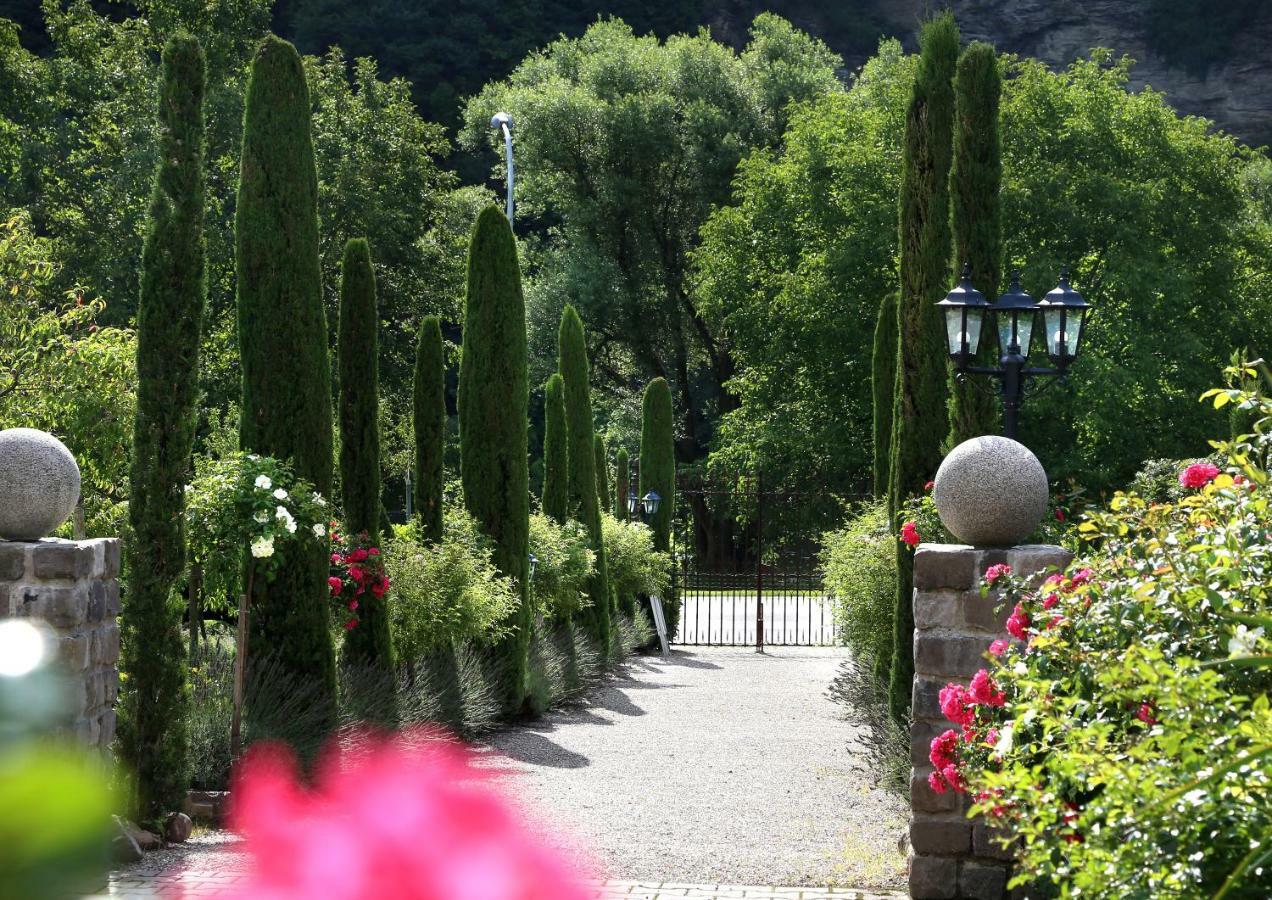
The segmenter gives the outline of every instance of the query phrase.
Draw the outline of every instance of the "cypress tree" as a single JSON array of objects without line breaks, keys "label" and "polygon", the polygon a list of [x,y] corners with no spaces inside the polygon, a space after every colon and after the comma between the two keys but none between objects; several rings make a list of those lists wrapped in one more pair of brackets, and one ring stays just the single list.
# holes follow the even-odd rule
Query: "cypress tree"
[{"label": "cypress tree", "polygon": [[628,509],[628,496],[630,492],[630,463],[626,448],[620,448],[616,455],[616,475],[614,495],[614,507],[616,517],[621,521],[628,521],[630,517]]},{"label": "cypress tree", "polygon": [[[898,300],[898,337],[890,473],[889,509],[894,515],[906,496],[919,492],[940,465],[942,441],[948,433],[946,347],[943,321],[935,305],[948,289],[950,250],[949,198],[948,193],[953,115],[953,77],[958,55],[958,28],[948,11],[924,23],[920,37],[921,53],[907,113],[899,205],[900,259],[900,292]],[[909,707],[913,669],[912,554],[909,547],[897,542],[898,588],[895,604],[893,654],[889,683],[890,706],[895,717],[902,721]]]},{"label": "cypress tree", "polygon": [[[1001,232],[1000,199],[1001,169],[999,125],[1001,82],[997,52],[988,43],[974,42],[960,55],[954,80],[955,110],[953,130],[953,154],[950,177],[951,226],[954,250],[952,262],[957,273],[965,262],[970,265],[972,284],[992,302],[998,294],[1001,271]],[[994,398],[965,381],[958,382],[950,372],[950,446],[995,430]],[[977,365],[997,365],[996,344],[987,327],[983,332]]]},{"label": "cypress tree", "polygon": [[206,294],[203,175],[205,62],[201,46],[185,33],[174,35],[164,47],[158,112],[160,151],[150,202],[148,228],[143,247],[136,359],[138,379],[130,485],[129,589],[122,616],[123,666],[129,677],[120,732],[121,754],[136,776],[136,812],[140,820],[149,824],[171,810],[180,809],[186,786],[187,733],[185,724],[188,701],[181,627],[182,605],[172,592],[185,567],[184,486],[188,479],[195,425],[201,323]]},{"label": "cypress tree", "polygon": [[544,459],[544,472],[542,502],[544,513],[560,523],[564,523],[568,516],[569,501],[567,432],[564,383],[560,373],[553,373],[544,385],[545,407]]},{"label": "cypress tree", "polygon": [[889,492],[892,419],[896,373],[897,325],[897,298],[895,292],[890,292],[882,298],[877,316],[872,355],[873,425],[873,492],[878,497],[884,496]]},{"label": "cypress tree", "polygon": [[[378,370],[378,310],[375,278],[368,241],[357,237],[346,244],[342,264],[338,336],[339,386],[340,464],[342,501],[346,530],[355,535],[365,532],[373,544],[380,544],[381,494]],[[366,595],[359,603],[359,625],[345,633],[343,655],[344,663],[380,673],[387,679],[394,671],[387,601]],[[367,681],[367,687],[374,690],[383,687]]]},{"label": "cypress tree", "polygon": [[607,561],[605,556],[595,468],[593,415],[590,397],[589,373],[583,324],[573,306],[567,304],[563,311],[559,333],[559,370],[563,381],[568,445],[568,512],[586,526],[596,558],[595,571],[589,582],[588,591],[590,605],[586,611],[588,630],[606,655],[610,648],[610,598]]},{"label": "cypress tree", "polygon": [[[662,378],[656,378],[648,384],[643,396],[641,441],[638,495],[642,498],[652,491],[658,494],[661,500],[657,513],[647,521],[652,530],[654,549],[663,552],[670,552],[671,540],[671,525],[675,501],[675,455],[672,398],[668,382]],[[679,602],[677,596],[663,598],[669,641],[674,635],[678,625]]]},{"label": "cypress tree", "polygon": [[439,317],[429,316],[423,319],[419,330],[414,375],[413,404],[413,423],[415,443],[415,480],[413,484],[413,499],[425,544],[439,543],[443,536],[444,447],[447,418],[445,395],[445,357]]},{"label": "cypress tree", "polygon": [[[309,481],[322,496],[332,496],[332,439],[331,378],[319,256],[316,171],[310,125],[310,101],[300,57],[292,45],[272,35],[264,38],[253,59],[246,97],[235,229],[238,334],[242,376],[240,440],[243,449],[289,461],[298,476]],[[297,683],[313,685],[315,693],[314,721],[335,727],[335,662],[327,606],[328,547],[324,542],[296,540],[283,550],[273,582],[255,578],[250,604],[250,648],[274,655],[279,669]]]},{"label": "cypress tree", "polygon": [[607,448],[603,437],[597,433],[594,442],[594,450],[595,458],[594,465],[596,478],[598,498],[601,508],[605,512],[612,512],[612,506],[609,485],[609,472]]},{"label": "cypress tree", "polygon": [[461,477],[466,507],[495,543],[494,560],[499,570],[513,580],[521,600],[511,622],[512,632],[494,648],[499,679],[498,692],[504,714],[520,715],[527,697],[527,671],[531,621],[528,587],[529,524],[527,440],[527,353],[525,311],[516,246],[508,221],[496,206],[485,207],[477,217],[469,247],[466,302],[458,397],[461,445]]}]

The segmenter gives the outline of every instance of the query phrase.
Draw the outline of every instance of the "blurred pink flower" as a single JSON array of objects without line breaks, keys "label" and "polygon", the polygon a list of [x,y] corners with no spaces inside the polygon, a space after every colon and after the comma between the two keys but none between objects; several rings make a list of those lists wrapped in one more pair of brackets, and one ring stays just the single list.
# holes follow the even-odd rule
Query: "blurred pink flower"
[{"label": "blurred pink flower", "polygon": [[232,826],[244,835],[255,864],[245,883],[221,896],[246,900],[365,900],[588,900],[592,897],[566,863],[491,785],[488,774],[471,766],[469,753],[449,743],[408,733],[400,738],[363,737],[352,751],[325,757],[312,787],[301,786],[293,754],[278,745],[255,745],[235,774]]}]

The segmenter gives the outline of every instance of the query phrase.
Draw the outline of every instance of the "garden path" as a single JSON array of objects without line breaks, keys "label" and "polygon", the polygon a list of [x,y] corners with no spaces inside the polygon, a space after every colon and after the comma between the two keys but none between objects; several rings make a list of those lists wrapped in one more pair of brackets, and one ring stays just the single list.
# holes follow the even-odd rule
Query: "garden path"
[{"label": "garden path", "polygon": [[[751,900],[900,900],[905,861],[897,846],[908,813],[903,798],[884,789],[863,748],[869,732],[826,692],[844,658],[843,649],[779,647],[760,655],[747,648],[676,648],[669,658],[637,657],[587,696],[586,702],[552,713],[543,720],[494,734],[484,757],[534,821],[549,823],[562,845],[596,880],[597,900]],[[176,845],[114,874],[100,899],[213,898],[241,882],[247,862],[240,841],[225,832],[204,832],[188,845]]]},{"label": "garden path", "polygon": [[825,693],[843,661],[845,650],[833,647],[772,647],[763,655],[749,648],[676,648],[669,658],[638,657],[589,695],[585,704],[555,712],[543,720],[493,735],[489,744],[512,760],[511,787],[535,814],[571,835],[565,845],[601,877],[655,882],[724,884],[894,886],[903,883],[905,862],[897,847],[908,815],[904,798],[883,788],[863,749],[868,729],[850,720],[847,709]]}]

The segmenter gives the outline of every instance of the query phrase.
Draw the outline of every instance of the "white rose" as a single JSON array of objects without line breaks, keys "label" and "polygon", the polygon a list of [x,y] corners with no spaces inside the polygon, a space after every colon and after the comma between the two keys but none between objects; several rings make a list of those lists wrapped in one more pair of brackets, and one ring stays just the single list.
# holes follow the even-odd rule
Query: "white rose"
[{"label": "white rose", "polygon": [[1228,643],[1228,649],[1230,657],[1248,656],[1253,655],[1257,648],[1259,638],[1263,637],[1264,631],[1262,627],[1251,630],[1244,624],[1239,624],[1236,628],[1233,636]]},{"label": "white rose", "polygon": [[273,492],[274,498],[281,500],[286,499],[288,495],[284,488],[280,487]]},{"label": "white rose", "polygon": [[326,529],[324,525],[320,523],[316,523],[311,527],[316,538],[322,538],[326,536]]},{"label": "white rose", "polygon": [[261,510],[254,514],[254,520],[258,523],[265,523],[268,519],[268,514],[265,510]]},{"label": "white rose", "polygon": [[321,507],[325,507],[326,503],[323,497],[319,493],[315,491],[312,495],[312,501],[317,505]]},{"label": "white rose", "polygon": [[254,558],[267,558],[273,555],[274,551],[274,541],[272,536],[259,538],[251,543],[251,553]]},{"label": "white rose", "polygon": [[255,485],[258,489],[269,490],[272,486],[272,481],[268,476],[261,474],[255,480]]}]

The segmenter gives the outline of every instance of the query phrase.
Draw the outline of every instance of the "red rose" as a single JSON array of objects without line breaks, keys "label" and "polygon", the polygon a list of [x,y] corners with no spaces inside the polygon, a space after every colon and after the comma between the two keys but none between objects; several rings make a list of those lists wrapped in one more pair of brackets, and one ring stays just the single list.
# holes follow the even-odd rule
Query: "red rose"
[{"label": "red rose", "polygon": [[909,521],[903,524],[900,534],[900,538],[903,542],[912,547],[917,545],[921,542],[921,538],[917,529],[916,525],[913,521]]},{"label": "red rose", "polygon": [[356,582],[362,582],[365,577],[365,573],[363,569],[355,565],[349,568],[349,577]]},{"label": "red rose", "polygon": [[343,586],[343,581],[338,577],[332,576],[328,578],[328,584],[333,597],[338,595],[341,593]]},{"label": "red rose", "polygon": [[929,492],[933,489],[935,484],[933,480],[930,480],[925,483],[924,488],[924,492]]},{"label": "red rose", "polygon": [[1181,485],[1190,489],[1200,489],[1215,479],[1220,473],[1218,467],[1211,463],[1205,462],[1191,464],[1180,473],[1179,480]]},{"label": "red rose", "polygon": [[354,599],[347,604],[347,608],[351,611],[356,611],[359,606],[358,600]]},{"label": "red rose", "polygon": [[358,563],[366,560],[369,555],[367,549],[359,548],[351,552],[348,556],[348,560],[353,563]]},{"label": "red rose", "polygon": [[371,590],[374,596],[378,599],[383,597],[389,586],[389,583],[387,578],[382,577],[372,585]]},{"label": "red rose", "polygon": [[357,626],[358,622],[356,619],[349,619],[344,625],[344,630],[348,631],[352,629]]}]

